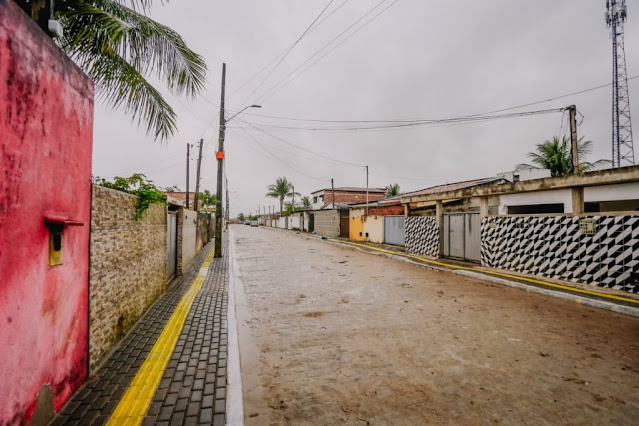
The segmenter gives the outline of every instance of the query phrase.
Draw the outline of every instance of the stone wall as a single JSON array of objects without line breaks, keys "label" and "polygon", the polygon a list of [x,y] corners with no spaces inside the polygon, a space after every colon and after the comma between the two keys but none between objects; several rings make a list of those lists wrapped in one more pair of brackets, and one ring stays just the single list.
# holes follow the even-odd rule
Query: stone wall
[{"label": "stone wall", "polygon": [[146,310],[166,291],[166,262],[167,214],[165,205],[152,204],[139,221],[134,219],[137,197],[118,191],[93,185],[90,248],[89,360],[91,369],[127,333]]},{"label": "stone wall", "polygon": [[[636,293],[639,293],[639,216],[594,216],[586,218],[566,216],[536,217],[490,217],[483,220],[481,230],[481,262],[483,266],[499,268],[556,279],[588,284]],[[591,232],[582,230],[581,226],[592,225]]]},{"label": "stone wall", "polygon": [[430,217],[410,216],[405,218],[405,247],[407,252],[435,257],[439,257],[439,230],[435,217]]},{"label": "stone wall", "polygon": [[314,222],[314,229],[317,234],[335,238],[340,236],[340,214],[339,210],[323,210],[321,211],[315,211],[314,214],[315,215]]}]

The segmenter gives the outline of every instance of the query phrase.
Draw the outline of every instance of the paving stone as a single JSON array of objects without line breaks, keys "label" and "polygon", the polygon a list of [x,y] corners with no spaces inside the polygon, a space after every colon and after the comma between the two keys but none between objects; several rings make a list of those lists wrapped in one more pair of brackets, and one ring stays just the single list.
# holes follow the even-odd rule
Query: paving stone
[{"label": "paving stone", "polygon": [[218,413],[225,413],[226,404],[226,400],[224,399],[218,399],[220,400],[215,400],[215,412]]},{"label": "paving stone", "polygon": [[225,424],[225,415],[223,414],[216,414],[214,417],[213,426],[224,426]]},{"label": "paving stone", "polygon": [[200,419],[200,424],[206,424],[210,425],[212,423],[213,419],[213,410],[208,408],[201,410]]}]

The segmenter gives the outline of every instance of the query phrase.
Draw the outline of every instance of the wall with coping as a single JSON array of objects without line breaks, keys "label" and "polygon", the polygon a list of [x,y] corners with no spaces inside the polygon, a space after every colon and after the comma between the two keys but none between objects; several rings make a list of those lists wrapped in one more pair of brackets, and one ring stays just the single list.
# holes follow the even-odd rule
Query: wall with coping
[{"label": "wall with coping", "polygon": [[166,206],[152,203],[139,221],[134,219],[137,196],[95,185],[93,191],[91,223],[90,288],[90,340],[89,361],[92,369],[133,326],[142,315],[166,290],[167,228],[167,213]]},{"label": "wall with coping", "polygon": [[439,230],[435,217],[419,216],[410,216],[405,218],[405,247],[407,252],[411,253],[424,255],[437,258],[440,254],[439,249]]},{"label": "wall with coping", "polygon": [[[0,0],[0,203],[0,341],[3,347],[0,356],[0,424],[30,424],[35,415],[43,423],[60,408],[87,377],[88,327],[88,283],[93,115],[93,83],[14,2]],[[83,226],[64,226],[61,243],[62,264],[49,266],[49,228],[43,219],[54,218],[79,221]]]},{"label": "wall with coping", "polygon": [[490,217],[482,220],[481,237],[481,262],[483,266],[505,269],[555,279],[564,280],[621,290],[635,293],[639,293],[639,216],[597,216],[588,217],[594,224],[594,235],[588,235],[580,230],[580,223],[584,218],[571,216],[531,217]]}]

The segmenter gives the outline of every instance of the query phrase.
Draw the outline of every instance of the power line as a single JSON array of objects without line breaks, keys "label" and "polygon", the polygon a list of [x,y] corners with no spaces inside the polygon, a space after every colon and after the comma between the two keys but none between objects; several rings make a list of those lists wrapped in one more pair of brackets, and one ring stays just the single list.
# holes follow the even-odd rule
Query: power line
[{"label": "power line", "polygon": [[267,124],[244,122],[250,125],[257,125],[270,128],[296,130],[313,131],[355,131],[372,130],[393,129],[411,127],[417,127],[438,124],[448,124],[453,125],[489,121],[501,119],[511,118],[562,112],[565,108],[554,108],[551,109],[528,111],[494,115],[473,115],[456,117],[441,119],[423,119],[410,121],[388,122],[381,122],[387,124],[373,125],[367,125],[347,127],[346,126],[308,127],[283,126]]},{"label": "power line", "polygon": [[[274,119],[293,121],[300,121],[324,123],[397,123],[423,121],[422,119],[397,119],[375,120],[329,120],[276,116],[251,113],[246,113],[246,115]],[[486,115],[503,112],[553,101],[597,90],[611,86],[613,83],[607,83],[601,85],[578,91],[550,98],[509,107],[486,112],[469,115],[470,116]],[[628,80],[633,80],[639,78],[639,74],[628,78]]]},{"label": "power line", "polygon": [[[227,99],[229,99],[237,92],[243,88],[256,77],[269,67],[290,49],[292,46],[285,49],[278,55],[274,58],[266,65],[250,77],[243,83],[237,88],[232,91],[229,95]],[[307,32],[310,33],[322,24],[326,20],[339,10],[351,0],[346,0],[329,14],[320,21]]]},{"label": "power line", "polygon": [[[328,55],[364,28],[375,19],[397,3],[400,1],[396,0],[395,1],[375,15],[336,45],[313,62],[299,73],[286,82],[272,93],[262,100],[265,101],[272,97],[287,85],[296,79]],[[362,18],[366,16],[384,2],[385,0],[366,13]],[[276,87],[275,86],[264,94],[258,100],[265,96]],[[359,21],[352,25],[356,25]],[[346,29],[349,30],[352,26]],[[312,56],[309,60],[313,58]]]},{"label": "power line", "polygon": [[304,37],[310,30],[317,21],[324,13],[333,2],[335,0],[330,0],[327,4],[295,42],[293,43],[279,60],[276,64],[255,88],[251,93],[246,99],[244,103],[255,94],[255,93],[265,82],[273,73],[289,54],[293,49]]},{"label": "power line", "polygon": [[295,148],[312,154],[328,160],[347,165],[357,167],[365,167],[365,166],[352,163],[330,157],[299,146],[287,141],[272,134],[256,126],[249,122],[239,119],[242,122],[249,125],[255,129],[275,139]]},{"label": "power line", "polygon": [[347,32],[370,14],[376,9],[382,5],[387,0],[382,0],[343,31],[330,41],[314,53],[311,57],[307,58],[304,62],[288,74],[277,83],[268,90],[258,97],[257,101],[259,101],[274,90],[283,82],[290,76],[296,72],[314,58],[318,55],[325,49]]},{"label": "power line", "polygon": [[287,167],[309,178],[320,181],[326,182],[330,181],[328,179],[324,179],[313,176],[299,170],[292,166],[288,163],[278,157],[269,150],[244,128],[240,127],[250,138],[254,142],[275,159],[283,164]]}]

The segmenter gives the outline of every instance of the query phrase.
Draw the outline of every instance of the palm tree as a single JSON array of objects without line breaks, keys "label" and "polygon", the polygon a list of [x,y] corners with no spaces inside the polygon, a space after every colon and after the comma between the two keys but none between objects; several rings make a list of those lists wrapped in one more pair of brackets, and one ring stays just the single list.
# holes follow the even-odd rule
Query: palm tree
[{"label": "palm tree", "polygon": [[[72,58],[95,83],[97,95],[113,108],[122,107],[139,124],[145,123],[147,133],[154,134],[155,138],[166,139],[174,133],[176,128],[176,113],[161,94],[146,78],[150,75],[157,77],[172,94],[194,97],[203,87],[205,82],[206,67],[203,57],[190,50],[180,35],[171,29],[151,19],[146,14],[153,0],[57,0],[55,4],[55,18],[63,25],[64,35],[55,42]],[[45,0],[17,0],[18,4],[46,31],[50,2]]]},{"label": "palm tree", "polygon": [[[556,135],[552,140],[547,140],[536,145],[536,152],[529,152],[528,156],[531,160],[531,164],[521,164],[517,165],[515,170],[519,170],[529,168],[549,170],[552,177],[560,177],[574,173],[572,162],[570,139],[565,136],[560,140]],[[580,162],[578,173],[586,172],[604,168],[610,165],[612,161],[600,159],[592,163],[584,161]],[[582,159],[589,155],[592,151],[592,141],[585,141],[580,137],[577,146],[578,157]]]},{"label": "palm tree", "polygon": [[301,200],[301,204],[304,209],[308,209],[311,208],[312,204],[311,200],[309,196],[304,196]]},{"label": "palm tree", "polygon": [[286,177],[276,178],[276,183],[268,186],[268,191],[266,195],[267,197],[278,198],[280,203],[280,213],[283,212],[284,199],[288,196],[301,195],[293,191],[294,185],[288,181]]},{"label": "palm tree", "polygon": [[203,207],[208,207],[215,206],[217,202],[217,198],[216,194],[212,194],[209,190],[204,190],[204,192],[203,193],[199,193],[199,198],[202,202],[203,203]]},{"label": "palm tree", "polygon": [[394,184],[390,184],[385,187],[385,197],[392,197],[400,194],[400,185],[397,183],[392,183]]}]

